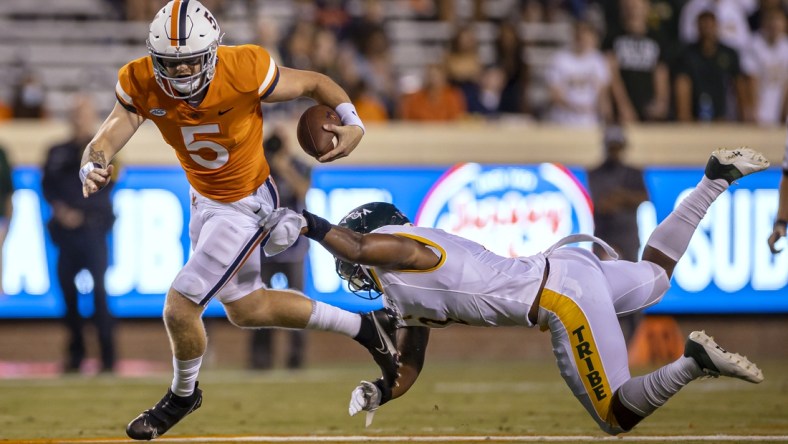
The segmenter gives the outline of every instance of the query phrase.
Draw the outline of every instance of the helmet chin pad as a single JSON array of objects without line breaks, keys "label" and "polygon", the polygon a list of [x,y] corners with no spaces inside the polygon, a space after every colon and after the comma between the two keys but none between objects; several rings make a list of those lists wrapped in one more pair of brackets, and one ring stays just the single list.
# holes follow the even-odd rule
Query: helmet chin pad
[{"label": "helmet chin pad", "polygon": [[170,80],[169,82],[173,89],[185,95],[190,95],[194,91],[198,91],[202,80],[198,75],[197,79],[180,81],[176,80]]}]

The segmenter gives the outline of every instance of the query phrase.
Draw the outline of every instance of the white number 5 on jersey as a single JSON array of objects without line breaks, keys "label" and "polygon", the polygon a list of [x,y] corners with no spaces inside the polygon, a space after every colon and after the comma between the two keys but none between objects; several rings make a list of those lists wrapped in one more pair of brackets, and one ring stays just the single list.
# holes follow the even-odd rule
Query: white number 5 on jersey
[{"label": "white number 5 on jersey", "polygon": [[[217,134],[221,132],[218,124],[203,125],[188,127],[181,127],[183,137],[186,148],[190,153],[190,157],[198,164],[209,169],[217,169],[226,164],[229,158],[229,153],[227,149],[218,143],[206,140],[195,140],[195,136],[199,134]],[[206,148],[216,153],[216,159],[209,160],[200,155],[199,151]]]}]

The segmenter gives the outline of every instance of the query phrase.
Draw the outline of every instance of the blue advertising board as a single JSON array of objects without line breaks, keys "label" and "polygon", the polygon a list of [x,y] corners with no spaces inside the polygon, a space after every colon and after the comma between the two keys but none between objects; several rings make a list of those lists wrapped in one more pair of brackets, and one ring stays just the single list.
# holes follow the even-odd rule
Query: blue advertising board
[{"label": "blue advertising board", "polygon": [[[335,222],[357,205],[371,201],[391,201],[418,225],[438,227],[480,242],[501,255],[518,256],[544,250],[566,234],[593,232],[592,207],[585,188],[585,171],[553,164],[527,165],[482,165],[469,163],[446,167],[363,167],[319,166],[313,170],[313,187],[306,198],[310,210]],[[648,311],[656,313],[788,313],[788,254],[770,255],[766,242],[777,207],[777,169],[746,178],[717,200],[701,224],[684,258],[678,263],[671,289],[662,302]],[[110,309],[118,317],[157,317],[161,315],[164,297],[175,275],[189,256],[188,223],[188,183],[178,167],[130,167],[125,168],[112,194],[117,220],[109,237],[110,265],[106,278]],[[0,318],[49,318],[62,316],[64,309],[56,275],[57,249],[52,245],[45,226],[51,211],[41,195],[39,169],[23,168],[15,170],[14,218],[3,251],[3,288],[6,295],[0,295]],[[703,173],[699,168],[647,168],[646,181],[651,200],[638,210],[642,245],[655,227],[695,185]],[[334,259],[318,245],[312,245],[307,265],[305,292],[311,297],[358,312],[380,307],[380,300],[365,300],[348,292],[334,270]],[[77,278],[78,288],[89,293],[93,281],[86,272]],[[214,301],[208,306],[206,316],[223,316],[221,305]],[[92,310],[89,296],[80,301],[85,315]]]}]

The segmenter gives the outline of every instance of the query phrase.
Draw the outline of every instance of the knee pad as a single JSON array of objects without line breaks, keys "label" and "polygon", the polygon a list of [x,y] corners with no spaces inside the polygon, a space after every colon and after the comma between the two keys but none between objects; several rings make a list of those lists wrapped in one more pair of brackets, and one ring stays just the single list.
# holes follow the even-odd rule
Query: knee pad
[{"label": "knee pad", "polygon": [[199,304],[208,302],[203,300],[213,287],[224,280],[229,269],[243,251],[245,246],[250,240],[250,234],[228,222],[217,220],[214,225],[206,227],[200,235],[201,239],[192,256],[173,282],[173,288]]},{"label": "knee pad", "polygon": [[187,262],[187,265],[177,275],[172,285],[173,289],[177,291],[195,302],[199,303],[203,296],[208,290],[206,281],[197,273],[192,270],[193,267],[189,267]]}]

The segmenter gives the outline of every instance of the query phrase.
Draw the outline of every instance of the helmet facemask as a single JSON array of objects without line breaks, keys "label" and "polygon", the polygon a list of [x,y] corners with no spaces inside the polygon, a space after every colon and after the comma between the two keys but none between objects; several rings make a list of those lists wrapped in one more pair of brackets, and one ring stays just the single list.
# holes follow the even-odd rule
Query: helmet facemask
[{"label": "helmet facemask", "polygon": [[373,279],[368,274],[364,267],[360,265],[347,262],[336,259],[336,272],[341,278],[347,282],[348,291],[362,298],[372,300],[377,299],[382,293]]},{"label": "helmet facemask", "polygon": [[[204,51],[196,53],[182,53],[168,54],[158,53],[148,42],[148,47],[153,64],[156,81],[165,93],[172,98],[181,99],[191,98],[203,91],[214,77],[217,58],[216,54],[219,41],[215,41]],[[187,65],[193,72],[192,66],[199,65],[198,71],[190,75],[180,76],[173,71],[181,64]]]},{"label": "helmet facemask", "polygon": [[[392,204],[381,202],[372,202],[360,206],[350,211],[337,225],[362,234],[369,233],[380,227],[388,225],[401,225],[410,224],[410,220]],[[382,290],[371,276],[367,268],[359,264],[355,264],[336,259],[336,270],[338,275],[347,282],[348,290],[360,297],[367,299],[376,299],[382,294]]]}]

